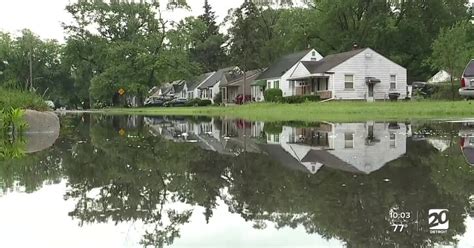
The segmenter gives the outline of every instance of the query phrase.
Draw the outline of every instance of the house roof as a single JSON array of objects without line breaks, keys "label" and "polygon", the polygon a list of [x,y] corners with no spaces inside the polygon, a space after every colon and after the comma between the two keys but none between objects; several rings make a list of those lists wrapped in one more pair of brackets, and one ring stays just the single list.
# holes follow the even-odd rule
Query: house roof
[{"label": "house roof", "polygon": [[320,163],[327,167],[338,170],[354,173],[364,173],[352,165],[343,161],[337,157],[325,150],[316,150],[312,149],[311,151],[307,153],[305,157],[301,161],[304,162]]},{"label": "house roof", "polygon": [[261,149],[267,153],[272,159],[279,162],[282,166],[295,170],[305,172],[309,172],[307,168],[305,167],[287,152],[278,144],[260,144]]},{"label": "house roof", "polygon": [[305,61],[301,62],[311,74],[321,73],[325,73],[337,66],[343,63],[349,59],[367,49],[363,48],[365,49],[359,49],[341,53],[329,55],[319,61]]},{"label": "house roof", "polygon": [[464,72],[464,76],[467,77],[474,77],[474,60],[471,60],[469,64],[467,66]]},{"label": "house roof", "polygon": [[210,72],[201,75],[194,79],[186,82],[188,87],[188,90],[191,91],[195,89],[202,83],[207,79],[213,74],[216,72]]},{"label": "house roof", "polygon": [[173,89],[174,89],[174,93],[176,93],[180,92],[184,89],[184,85],[185,81],[183,80],[179,80],[181,81],[176,81],[172,83]]},{"label": "house roof", "polygon": [[290,69],[312,50],[313,49],[309,50],[302,51],[288,55],[287,55],[283,57],[278,60],[273,64],[258,77],[257,80],[260,80],[274,78],[278,78],[280,77]]},{"label": "house roof", "polygon": [[234,65],[234,67],[230,67],[222,69],[221,69],[216,72],[209,78],[200,86],[197,88],[202,89],[203,89],[211,87],[218,83],[220,81],[221,81],[225,73],[230,71],[237,67],[235,67]]},{"label": "house roof", "polygon": [[161,97],[159,96],[164,95],[170,92],[173,88],[173,87],[170,83],[166,83],[164,84],[160,87],[158,88],[160,89],[153,93],[154,94],[150,97]]},{"label": "house roof", "polygon": [[[223,84],[220,85],[223,86],[239,86],[243,85],[244,81],[243,73],[233,74],[232,76],[232,73],[226,73],[227,82]],[[254,71],[248,71],[246,74],[246,78],[247,84],[248,86],[248,82],[252,82],[259,76],[261,71],[259,70],[252,70]]]}]

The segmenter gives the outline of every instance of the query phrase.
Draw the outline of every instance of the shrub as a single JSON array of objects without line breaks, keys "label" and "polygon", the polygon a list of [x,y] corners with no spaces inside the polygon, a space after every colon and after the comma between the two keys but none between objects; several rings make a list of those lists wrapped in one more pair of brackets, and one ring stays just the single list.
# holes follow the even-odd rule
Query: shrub
[{"label": "shrub", "polygon": [[199,105],[197,106],[208,106],[212,105],[212,101],[211,100],[207,100],[207,99],[205,100],[201,100]]},{"label": "shrub", "polygon": [[320,97],[316,95],[305,95],[303,96],[295,96],[283,97],[281,102],[291,104],[303,103],[307,101],[311,101],[315,102],[316,101],[320,101]]},{"label": "shrub", "polygon": [[220,105],[222,102],[222,92],[218,92],[220,93],[217,93],[213,99],[215,104]]},{"label": "shrub", "polygon": [[[433,92],[431,96],[432,99],[439,100],[452,100],[453,98],[453,91],[452,86],[450,82],[445,82],[447,83],[439,83],[432,86],[433,88]],[[462,99],[458,92],[460,87],[459,83],[455,82],[454,85],[454,100],[458,100]]]},{"label": "shrub", "polygon": [[212,101],[208,100],[202,100],[198,98],[196,98],[191,100],[185,105],[188,106],[207,106],[212,105]]},{"label": "shrub", "polygon": [[48,107],[44,100],[40,96],[36,94],[31,92],[15,90],[0,88],[0,109],[12,109],[10,108],[29,109],[43,111],[48,109]]},{"label": "shrub", "polygon": [[283,93],[281,89],[269,89],[265,91],[264,94],[265,101],[270,102],[280,102],[282,98]]},{"label": "shrub", "polygon": [[263,130],[265,133],[272,134],[281,134],[283,131],[283,124],[280,122],[267,122],[269,123],[265,123],[264,126]]}]

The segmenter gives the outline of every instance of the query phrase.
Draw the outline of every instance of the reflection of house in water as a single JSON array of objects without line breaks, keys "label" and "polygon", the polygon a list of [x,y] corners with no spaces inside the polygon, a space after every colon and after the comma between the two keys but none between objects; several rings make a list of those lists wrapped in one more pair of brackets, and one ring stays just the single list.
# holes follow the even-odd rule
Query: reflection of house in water
[{"label": "reflection of house in water", "polygon": [[214,151],[223,154],[231,155],[235,156],[243,152],[260,152],[260,149],[255,142],[255,138],[260,137],[263,133],[263,122],[249,122],[241,120],[232,120],[212,118],[207,121],[192,122],[189,118],[180,120],[175,118],[151,117],[145,120],[154,135],[158,135],[175,142],[186,142],[197,143],[204,149]]},{"label": "reflection of house in water", "polygon": [[[404,124],[396,124],[367,122],[365,123],[348,123],[340,124],[322,123],[318,126],[307,128],[297,128],[284,126],[281,134],[271,134],[267,135],[267,142],[266,149],[271,155],[280,158],[286,154],[275,154],[283,151],[291,156],[293,161],[287,158],[286,161],[295,164],[303,165],[306,169],[312,173],[316,173],[323,166],[350,172],[368,174],[379,169],[389,162],[394,160],[406,153],[407,126]],[[281,146],[280,150],[270,146]]]}]

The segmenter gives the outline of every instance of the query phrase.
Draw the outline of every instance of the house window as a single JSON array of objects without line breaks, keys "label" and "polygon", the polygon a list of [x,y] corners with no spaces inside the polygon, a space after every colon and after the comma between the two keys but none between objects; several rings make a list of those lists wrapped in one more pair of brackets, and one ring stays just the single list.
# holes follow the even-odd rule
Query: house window
[{"label": "house window", "polygon": [[397,79],[396,75],[390,75],[390,90],[395,90],[397,87]]},{"label": "house window", "polygon": [[354,89],[354,75],[347,74],[346,76],[345,74],[345,89]]},{"label": "house window", "polygon": [[271,89],[271,82],[267,82],[267,89]]},{"label": "house window", "polygon": [[396,137],[395,133],[390,133],[390,148],[396,148]]},{"label": "house window", "polygon": [[345,147],[346,149],[350,149],[354,148],[354,133],[350,133],[352,132],[349,133],[345,133],[344,135],[345,143]]},{"label": "house window", "polygon": [[275,89],[279,89],[280,88],[279,81],[274,81],[274,87]]},{"label": "house window", "polygon": [[316,55],[316,51],[312,51],[312,57],[315,57]]}]

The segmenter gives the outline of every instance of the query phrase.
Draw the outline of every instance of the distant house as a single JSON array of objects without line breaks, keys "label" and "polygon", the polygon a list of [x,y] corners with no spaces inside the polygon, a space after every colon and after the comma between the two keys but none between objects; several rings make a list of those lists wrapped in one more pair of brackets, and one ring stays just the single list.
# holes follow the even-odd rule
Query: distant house
[{"label": "distant house", "polygon": [[447,82],[451,80],[451,75],[447,72],[444,70],[442,70],[437,73],[431,78],[428,81],[428,83],[435,84],[445,82]]},{"label": "distant house", "polygon": [[[283,96],[308,95],[318,95],[323,99],[352,100],[365,100],[370,101],[382,99],[388,99],[390,93],[399,93],[401,100],[407,96],[407,71],[406,69],[369,48],[365,48],[337,54],[333,54],[323,58],[318,53],[313,50],[307,54],[301,53],[284,58],[282,60],[271,66],[257,80],[264,80],[266,84],[266,89],[271,88],[280,88],[283,92]],[[290,69],[283,69],[290,67]]]},{"label": "distant house", "polygon": [[251,96],[251,85],[258,76],[260,75],[261,71],[259,70],[253,70],[246,73],[245,80],[244,75],[241,71],[232,71],[225,73],[224,77],[226,78],[225,82],[220,84],[222,95],[222,103],[233,103],[236,99],[238,95],[242,95]]},{"label": "distant house", "polygon": [[201,90],[198,87],[200,86],[208,80],[215,72],[211,72],[200,75],[197,78],[192,80],[186,81],[184,88],[186,90],[187,94],[186,98],[189,100],[195,98],[199,98],[201,94]]},{"label": "distant house", "polygon": [[220,92],[220,84],[222,83],[226,83],[226,79],[224,76],[224,74],[233,70],[234,70],[238,69],[235,67],[230,67],[222,69],[221,69],[216,72],[211,76],[203,83],[197,88],[200,90],[200,97],[201,99],[205,99],[213,101],[214,97]]},{"label": "distant house", "polygon": [[291,54],[284,56],[275,62],[256,78],[256,82],[252,86],[252,98],[258,101],[264,101],[263,92],[268,89],[273,88],[280,88],[283,92],[283,96],[291,96],[289,86],[289,78],[299,62],[304,61],[317,61],[323,58],[316,50],[312,49],[313,50],[307,50]]},{"label": "distant house", "polygon": [[187,89],[185,87],[186,85],[186,81],[182,80],[180,80],[172,83],[173,90],[172,91],[174,95],[175,98],[186,98],[187,93]]},{"label": "distant house", "polygon": [[153,87],[149,92],[153,94],[148,98],[167,98],[182,97],[180,96],[183,90],[185,82],[184,80],[178,80],[170,83],[165,83],[162,85],[157,89],[157,87]]}]

